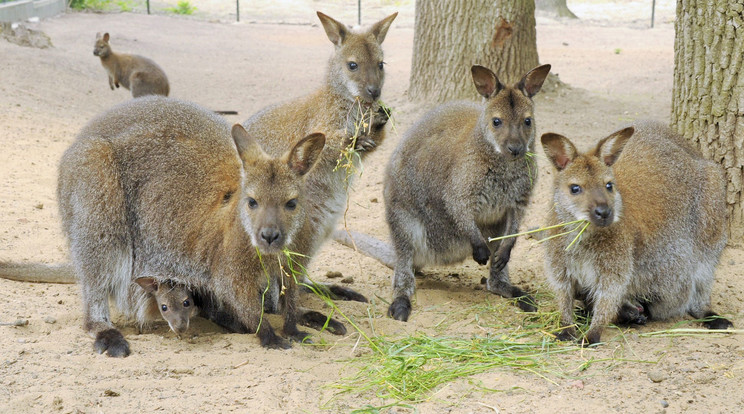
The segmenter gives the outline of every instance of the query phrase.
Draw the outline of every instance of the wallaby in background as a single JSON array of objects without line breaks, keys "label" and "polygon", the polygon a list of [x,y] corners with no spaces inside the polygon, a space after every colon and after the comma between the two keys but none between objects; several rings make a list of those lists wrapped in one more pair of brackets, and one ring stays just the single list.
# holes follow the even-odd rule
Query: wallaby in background
[{"label": "wallaby in background", "polygon": [[[152,277],[139,277],[133,281],[142,288],[140,289],[130,285],[129,300],[124,302],[124,307],[120,309],[125,316],[136,321],[139,332],[147,325],[161,317],[167,322],[171,330],[180,338],[189,328],[190,319],[198,314],[199,309],[194,304],[194,298],[191,291],[186,286],[167,280],[160,282]],[[0,278],[23,282],[40,283],[53,283],[72,284],[77,283],[72,266],[67,265],[51,266],[40,264],[18,264],[6,262],[0,262]]]},{"label": "wallaby in background", "polygon": [[102,36],[97,32],[93,55],[100,57],[101,62],[107,73],[110,87],[113,90],[121,85],[126,89],[131,91],[133,98],[148,95],[156,95],[169,96],[169,84],[166,74],[155,62],[148,58],[136,55],[114,53],[109,43],[110,36],[108,32]]},{"label": "wallaby in background", "polygon": [[[309,172],[306,181],[306,202],[307,216],[302,229],[289,245],[291,250],[305,256],[297,258],[305,267],[330,235],[346,208],[349,179],[345,168],[337,168],[343,151],[348,148],[359,151],[362,159],[383,142],[385,135],[384,127],[389,117],[378,102],[384,82],[384,63],[381,45],[397,13],[389,16],[367,28],[351,28],[318,11],[318,16],[329,39],[334,45],[334,52],[329,61],[325,84],[312,94],[264,109],[242,123],[249,135],[256,138],[269,154],[276,156],[308,134],[318,132],[326,134],[326,145],[315,168]],[[350,289],[339,286],[330,286],[330,292],[338,298],[366,301],[364,297]],[[279,289],[272,289],[267,295],[267,302],[277,304]]]},{"label": "wallaby in background", "polygon": [[[593,314],[586,338],[579,338],[586,344],[598,343],[605,326],[616,321],[678,318],[688,313],[695,318],[714,317],[710,304],[715,269],[726,242],[725,180],[720,165],[705,159],[682,138],[660,123],[643,122],[616,132],[603,139],[589,152],[581,154],[567,138],[553,133],[544,134],[541,139],[546,154],[557,170],[548,224],[552,225],[585,219],[590,223],[576,243],[568,247],[574,237],[566,235],[546,241],[546,272],[559,304],[562,329],[558,339],[575,338],[574,315],[574,299],[582,299]],[[711,329],[724,329],[732,325],[727,319],[713,318],[703,324]],[[561,228],[550,230],[551,236],[561,232]]]},{"label": "wallaby in background", "polygon": [[540,66],[530,71],[513,87],[504,86],[490,69],[476,65],[470,69],[477,92],[485,98],[485,103],[453,102],[444,104],[427,113],[406,132],[392,156],[385,175],[384,188],[386,215],[396,256],[396,262],[393,279],[393,300],[387,313],[396,320],[407,321],[411,311],[411,298],[415,289],[414,270],[429,265],[445,265],[460,262],[470,256],[478,263],[484,265],[490,261],[490,272],[487,282],[487,290],[508,298],[519,298],[517,304],[525,311],[535,311],[534,300],[521,289],[511,284],[507,266],[515,242],[513,238],[489,244],[488,239],[517,232],[537,178],[536,163],[528,159],[528,152],[534,152],[535,128],[533,96],[538,93],[550,69],[550,65]]},{"label": "wallaby in background", "polygon": [[319,157],[325,142],[323,134],[312,134],[296,143],[282,157],[272,158],[265,154],[258,143],[238,123],[231,128],[224,119],[194,104],[156,96],[132,100],[108,110],[85,126],[60,162],[58,192],[63,229],[69,240],[71,258],[81,287],[84,312],[84,329],[96,338],[95,347],[111,356],[126,356],[130,353],[128,343],[110,321],[108,299],[110,295],[120,309],[127,309],[132,281],[139,275],[163,274],[196,292],[211,294],[251,332],[256,332],[263,346],[285,348],[290,344],[275,334],[268,320],[262,318],[262,293],[269,282],[283,285],[284,336],[302,341],[308,334],[297,330],[297,289],[292,277],[282,277],[280,266],[288,267],[282,251],[298,234],[305,220],[304,176],[309,172]]}]

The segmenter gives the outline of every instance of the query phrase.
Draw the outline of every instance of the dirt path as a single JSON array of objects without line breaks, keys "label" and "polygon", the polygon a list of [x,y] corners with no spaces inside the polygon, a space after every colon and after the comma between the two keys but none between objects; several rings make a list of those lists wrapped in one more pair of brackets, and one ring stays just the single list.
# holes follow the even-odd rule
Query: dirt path
[{"label": "dirt path", "polygon": [[[0,261],[60,263],[67,261],[67,247],[60,232],[55,193],[57,160],[81,127],[97,113],[130,97],[124,90],[110,91],[103,68],[91,52],[96,31],[110,31],[114,50],[143,54],[156,60],[169,74],[172,96],[192,100],[210,108],[240,111],[229,120],[237,123],[264,106],[307,93],[319,84],[331,46],[319,26],[213,23],[191,19],[133,14],[75,14],[43,21],[34,27],[48,33],[56,47],[44,50],[24,48],[0,40]],[[225,334],[211,323],[198,319],[188,340],[177,340],[163,324],[139,336],[131,324],[122,329],[133,347],[133,356],[118,360],[95,354],[83,329],[77,286],[29,284],[0,280],[0,322],[28,319],[27,327],[0,326],[0,412],[284,412],[347,412],[358,407],[386,404],[370,392],[338,394],[329,384],[358,371],[357,357],[368,352],[356,333],[340,339],[326,333],[313,333],[317,346],[297,346],[287,351],[263,350],[254,335]],[[639,335],[672,327],[673,323],[652,323],[642,328],[610,330],[608,345],[555,358],[564,372],[544,378],[521,371],[495,369],[446,385],[417,407],[421,413],[566,412],[743,412],[744,342],[742,335],[650,338]],[[562,23],[538,19],[538,54],[570,88],[536,96],[538,133],[557,131],[586,146],[635,118],[669,119],[673,64],[673,27],[659,18],[656,30],[640,29],[642,22],[633,16],[622,27],[602,21]],[[373,304],[342,303],[338,306],[371,335],[417,334],[464,337],[502,332],[483,321],[495,319],[515,327],[526,321],[516,308],[483,291],[479,282],[486,272],[471,261],[459,266],[426,270],[426,277],[419,279],[412,320],[403,324],[383,316],[390,293],[390,270],[337,244],[328,243],[314,262],[311,275],[323,282],[327,271],[338,270],[354,280],[351,286],[373,298]],[[388,73],[383,99],[395,109],[396,128],[382,147],[367,160],[352,194],[347,226],[386,238],[382,199],[382,170],[401,133],[428,108],[409,103],[405,96],[411,59],[413,7],[406,5],[384,44]],[[744,250],[726,249],[712,294],[714,309],[730,317],[737,327],[744,327]],[[546,293],[541,245],[520,239],[511,261],[513,282]],[[551,177],[547,163],[541,157],[539,185],[523,227],[539,226],[547,205]],[[385,16],[389,9],[377,7],[366,15],[365,22]],[[315,298],[305,298],[306,305],[320,309],[323,305]],[[541,304],[548,310],[555,308],[548,298]],[[354,10],[341,15],[355,19]],[[399,407],[390,412],[412,412]],[[578,6],[576,14],[589,13]]]}]

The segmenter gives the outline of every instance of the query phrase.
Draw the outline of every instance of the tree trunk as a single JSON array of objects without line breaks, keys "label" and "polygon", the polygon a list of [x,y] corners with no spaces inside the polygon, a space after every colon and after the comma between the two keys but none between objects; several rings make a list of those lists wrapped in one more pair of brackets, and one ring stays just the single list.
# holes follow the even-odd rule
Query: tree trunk
[{"label": "tree trunk", "polygon": [[511,84],[519,80],[524,74],[538,65],[534,9],[534,0],[418,0],[416,4],[415,28],[412,69],[408,94],[413,101],[442,102],[454,99],[474,99],[478,96],[473,84],[470,69],[472,65],[477,64],[491,68],[503,84]]},{"label": "tree trunk", "polygon": [[535,0],[536,8],[537,11],[544,12],[550,16],[553,17],[577,19],[579,18],[568,8],[566,0]]},{"label": "tree trunk", "polygon": [[742,189],[744,178],[744,75],[742,61],[744,57],[744,6],[740,0],[678,0],[675,27],[675,63],[672,108],[672,125],[682,135],[698,145],[705,157],[721,163],[724,167],[727,183],[726,201],[728,205],[729,221],[729,244],[741,246],[744,239],[744,209]]}]

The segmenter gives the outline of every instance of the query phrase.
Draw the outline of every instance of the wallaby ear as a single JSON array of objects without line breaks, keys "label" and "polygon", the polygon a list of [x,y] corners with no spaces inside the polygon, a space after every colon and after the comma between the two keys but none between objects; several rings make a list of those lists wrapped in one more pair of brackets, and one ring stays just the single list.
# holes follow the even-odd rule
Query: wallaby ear
[{"label": "wallaby ear", "polygon": [[324,28],[329,39],[334,45],[339,46],[343,43],[348,33],[349,29],[347,26],[326,15],[323,13],[318,11],[317,14]]},{"label": "wallaby ear", "polygon": [[145,291],[151,294],[157,292],[158,288],[159,288],[159,284],[157,280],[151,277],[140,277],[135,279],[135,283],[142,287]]},{"label": "wallaby ear", "polygon": [[539,92],[543,84],[549,73],[551,68],[551,64],[546,64],[537,67],[528,72],[521,80],[518,85],[518,89],[522,90],[527,96],[531,98]]},{"label": "wallaby ear", "polygon": [[546,133],[542,135],[541,140],[544,151],[557,170],[560,171],[564,169],[567,165],[577,157],[578,153],[575,146],[565,137],[561,135],[553,133]]},{"label": "wallaby ear", "polygon": [[265,153],[257,141],[257,140],[250,136],[243,126],[240,124],[234,124],[231,133],[240,157],[244,162],[252,161],[265,156]]},{"label": "wallaby ear", "polygon": [[301,140],[290,150],[287,163],[292,170],[301,176],[305,175],[315,164],[319,158],[325,144],[325,135],[321,133],[312,133]]},{"label": "wallaby ear", "polygon": [[476,88],[479,94],[486,98],[488,98],[499,92],[504,87],[499,81],[494,72],[487,68],[479,65],[473,65],[471,68],[472,77]]},{"label": "wallaby ear", "polygon": [[617,160],[628,141],[634,132],[634,127],[631,126],[618,131],[603,139],[597,144],[596,151],[597,156],[608,166],[612,166]]},{"label": "wallaby ear", "polygon": [[103,39],[105,42],[109,42],[110,37],[108,32],[107,32],[103,35]]},{"label": "wallaby ear", "polygon": [[371,26],[370,32],[376,37],[378,44],[382,44],[385,39],[388,30],[393,21],[397,16],[399,12],[395,12],[395,13],[383,19]]}]

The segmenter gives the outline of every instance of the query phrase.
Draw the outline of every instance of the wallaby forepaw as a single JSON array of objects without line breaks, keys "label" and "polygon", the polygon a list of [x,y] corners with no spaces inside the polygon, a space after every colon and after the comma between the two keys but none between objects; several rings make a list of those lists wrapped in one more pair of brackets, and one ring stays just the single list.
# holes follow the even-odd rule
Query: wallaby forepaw
[{"label": "wallaby forepaw", "polygon": [[377,111],[372,127],[373,130],[378,131],[384,127],[388,121],[390,117],[390,109],[386,109],[380,106]]},{"label": "wallaby forepaw", "polygon": [[347,288],[337,285],[328,286],[328,290],[332,293],[333,299],[340,300],[351,301],[355,301],[367,303],[368,299],[361,294],[351,289]]},{"label": "wallaby forepaw", "polygon": [[388,312],[388,316],[394,319],[406,322],[408,319],[411,312],[411,303],[409,299],[405,296],[401,296],[396,298],[389,307]]},{"label": "wallaby forepaw", "polygon": [[559,341],[572,341],[576,339],[576,331],[575,327],[571,326],[569,326],[564,328],[557,334],[556,335],[556,339]]},{"label": "wallaby forepaw", "polygon": [[301,316],[299,321],[301,325],[306,326],[321,331],[324,329],[335,335],[345,335],[347,331],[343,324],[316,311],[306,311]]},{"label": "wallaby forepaw", "polygon": [[727,329],[734,326],[728,319],[721,317],[714,313],[711,314],[707,316],[708,320],[703,321],[703,326],[709,329],[722,330]]},{"label": "wallaby forepaw", "polygon": [[286,340],[282,338],[275,334],[273,330],[269,327],[268,329],[262,327],[257,334],[260,340],[261,346],[271,349],[287,349],[291,348],[291,344]]},{"label": "wallaby forepaw", "polygon": [[488,247],[484,243],[483,245],[473,246],[473,258],[478,264],[483,265],[487,264],[491,253]]},{"label": "wallaby forepaw", "polygon": [[523,295],[516,297],[516,304],[522,311],[527,312],[536,312],[538,309],[535,299],[531,296],[525,293]]},{"label": "wallaby forepaw", "polygon": [[111,357],[126,357],[130,355],[130,350],[128,342],[118,330],[114,329],[108,329],[97,333],[94,348],[97,353],[101,354],[104,352]]},{"label": "wallaby forepaw", "polygon": [[377,146],[377,143],[372,139],[368,137],[359,137],[358,139],[357,137],[356,145],[355,149],[359,151],[369,151],[373,149]]}]

